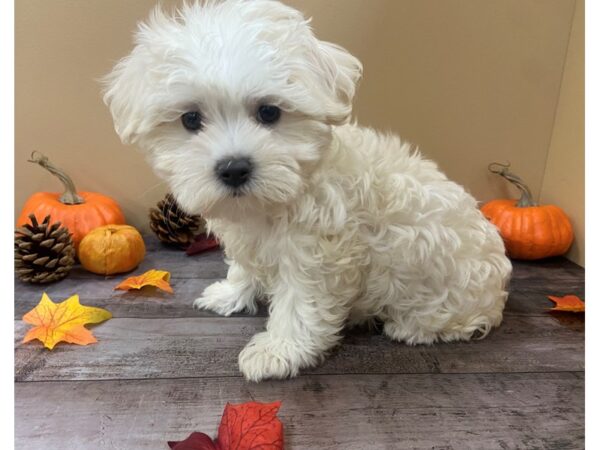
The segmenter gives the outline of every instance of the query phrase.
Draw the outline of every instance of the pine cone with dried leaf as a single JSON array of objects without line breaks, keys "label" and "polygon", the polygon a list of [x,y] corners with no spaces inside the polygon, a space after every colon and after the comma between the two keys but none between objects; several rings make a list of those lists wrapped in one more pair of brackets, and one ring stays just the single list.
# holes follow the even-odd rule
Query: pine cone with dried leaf
[{"label": "pine cone with dried leaf", "polygon": [[184,249],[188,247],[194,240],[195,236],[204,232],[206,223],[202,217],[198,215],[189,215],[182,210],[172,194],[167,194],[164,199],[159,202],[156,207],[150,210],[150,227],[161,242]]},{"label": "pine cone with dried leaf", "polygon": [[50,223],[50,216],[46,216],[41,225],[37,220],[34,214],[29,214],[30,223],[15,229],[15,241],[14,245],[15,257],[15,272],[20,280],[33,283],[48,283],[60,280],[67,276],[75,261],[75,251],[70,231],[59,222]]}]

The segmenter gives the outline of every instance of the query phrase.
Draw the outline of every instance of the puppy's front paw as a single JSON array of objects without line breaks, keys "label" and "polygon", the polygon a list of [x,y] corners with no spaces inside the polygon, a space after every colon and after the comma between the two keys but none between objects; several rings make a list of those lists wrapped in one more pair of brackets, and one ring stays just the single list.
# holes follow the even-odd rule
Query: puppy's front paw
[{"label": "puppy's front paw", "polygon": [[272,338],[266,331],[255,335],[241,352],[238,359],[240,370],[247,380],[257,382],[266,379],[279,379],[296,376],[301,366],[301,360],[291,344],[280,339]]},{"label": "puppy's front paw", "polygon": [[247,289],[242,289],[238,288],[227,280],[214,283],[206,288],[201,296],[194,301],[194,308],[199,309],[205,309],[210,310],[224,316],[228,316],[235,312],[239,312],[245,309],[252,314],[256,312],[256,306],[252,292]]}]

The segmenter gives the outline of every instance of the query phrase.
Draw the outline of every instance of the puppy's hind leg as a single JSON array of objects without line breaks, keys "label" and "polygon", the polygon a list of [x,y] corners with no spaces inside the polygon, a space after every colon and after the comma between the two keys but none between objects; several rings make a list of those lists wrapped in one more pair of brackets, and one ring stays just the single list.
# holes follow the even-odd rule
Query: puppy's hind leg
[{"label": "puppy's hind leg", "polygon": [[385,335],[396,341],[404,342],[409,345],[426,344],[432,344],[438,340],[438,333],[424,327],[415,320],[415,318],[410,315],[403,316],[397,313],[394,316],[385,318],[383,331]]},{"label": "puppy's hind leg", "polygon": [[481,338],[487,335],[491,328],[499,324],[501,320],[501,311],[493,318],[485,314],[479,314],[475,313],[469,316],[460,318],[448,318],[448,312],[441,314],[439,318],[429,317],[408,312],[403,314],[397,311],[390,315],[388,310],[384,323],[384,334],[394,340],[404,342],[410,345],[429,344],[440,342],[467,341],[475,337]]},{"label": "puppy's hind leg", "polygon": [[235,312],[246,311],[251,314],[255,314],[257,310],[256,297],[258,290],[257,284],[249,274],[238,264],[233,262],[229,268],[226,280],[221,281],[214,283],[207,287],[199,298],[194,301],[194,308],[210,310],[224,316],[228,316]]}]

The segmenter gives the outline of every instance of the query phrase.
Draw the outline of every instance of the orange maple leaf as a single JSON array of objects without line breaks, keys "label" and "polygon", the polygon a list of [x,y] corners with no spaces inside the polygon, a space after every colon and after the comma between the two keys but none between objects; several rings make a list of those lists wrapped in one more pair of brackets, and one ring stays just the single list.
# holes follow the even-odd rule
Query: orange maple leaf
[{"label": "orange maple leaf", "polygon": [[169,283],[170,277],[170,273],[166,271],[152,269],[139,276],[133,276],[126,279],[114,288],[116,290],[123,290],[140,289],[145,286],[154,286],[166,292],[173,293],[173,290]]},{"label": "orange maple leaf", "polygon": [[585,311],[585,303],[578,297],[574,295],[567,295],[563,297],[549,296],[547,297],[557,305],[549,311],[556,311],[573,312],[577,313]]},{"label": "orange maple leaf", "polygon": [[79,303],[79,295],[74,295],[60,303],[56,304],[44,292],[38,305],[23,316],[23,321],[36,326],[27,332],[23,340],[24,344],[36,338],[41,341],[47,349],[52,350],[57,343],[62,341],[82,345],[98,342],[91,332],[82,325],[92,323],[98,323],[110,319],[113,315],[108,311],[101,308],[84,306]]}]

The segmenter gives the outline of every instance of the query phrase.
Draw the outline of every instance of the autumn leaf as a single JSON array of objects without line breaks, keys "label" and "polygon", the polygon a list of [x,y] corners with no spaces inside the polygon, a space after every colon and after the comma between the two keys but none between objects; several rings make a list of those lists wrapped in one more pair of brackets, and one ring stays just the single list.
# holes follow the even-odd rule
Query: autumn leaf
[{"label": "autumn leaf", "polygon": [[578,297],[574,295],[567,295],[563,297],[551,296],[547,297],[557,305],[555,307],[550,309],[550,311],[572,312],[577,313],[585,312],[585,303]]},{"label": "autumn leaf", "polygon": [[283,450],[283,425],[276,415],[282,403],[278,401],[271,403],[248,402],[236,405],[227,403],[219,427],[217,439],[213,442],[205,433],[192,433],[185,441],[168,443],[172,450],[249,450],[253,449],[270,450]]},{"label": "autumn leaf", "polygon": [[219,243],[213,236],[203,233],[195,237],[194,241],[188,246],[185,253],[189,256],[215,249],[219,247]]},{"label": "autumn leaf", "polygon": [[217,445],[223,450],[227,449],[248,450],[252,448],[260,448],[264,450],[279,450],[283,448],[283,425],[276,415],[282,402],[277,402],[266,404],[255,402],[249,402],[236,405],[227,404],[219,428],[217,440]]},{"label": "autumn leaf", "polygon": [[174,293],[169,283],[170,277],[170,273],[166,271],[152,269],[139,276],[133,276],[126,279],[114,288],[116,290],[123,290],[140,289],[145,286],[153,286],[170,293]]},{"label": "autumn leaf", "polygon": [[188,438],[183,441],[177,442],[169,441],[168,443],[169,447],[173,450],[219,450],[216,446],[212,439],[207,435],[203,433],[193,432]]},{"label": "autumn leaf", "polygon": [[36,339],[40,340],[46,348],[52,350],[57,343],[62,341],[80,345],[85,345],[97,342],[96,337],[82,325],[102,322],[111,318],[112,314],[108,311],[101,308],[84,306],[79,303],[79,295],[74,295],[57,305],[44,292],[38,305],[22,317],[24,321],[35,326],[26,333],[23,343]]}]

